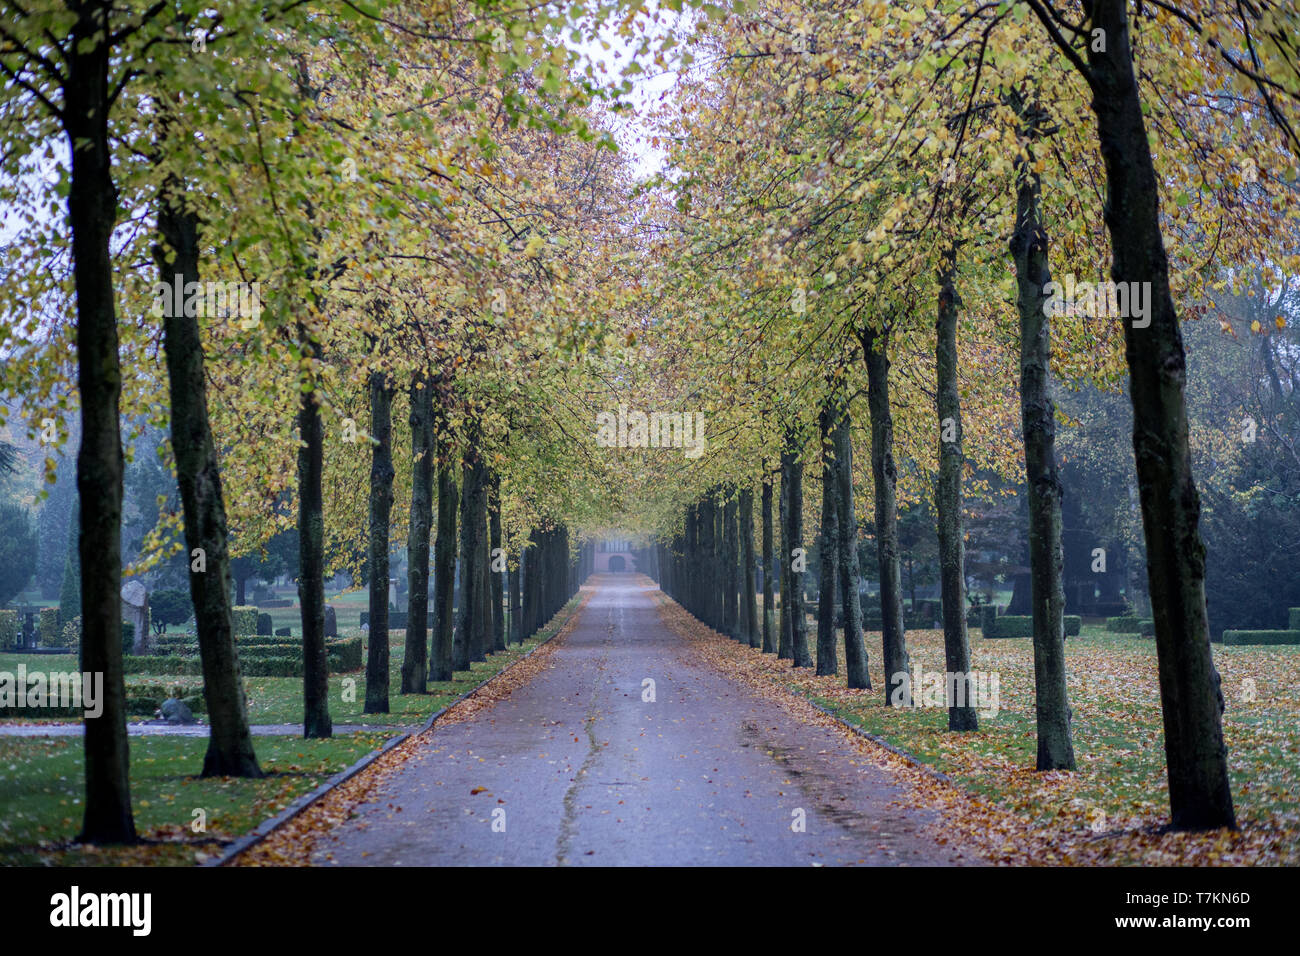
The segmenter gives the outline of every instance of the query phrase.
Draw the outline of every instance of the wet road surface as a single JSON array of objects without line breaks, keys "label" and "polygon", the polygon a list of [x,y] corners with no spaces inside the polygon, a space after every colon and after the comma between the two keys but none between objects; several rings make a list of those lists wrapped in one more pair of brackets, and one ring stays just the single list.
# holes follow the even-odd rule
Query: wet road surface
[{"label": "wet road surface", "polygon": [[329,865],[943,865],[962,861],[917,831],[935,818],[930,811],[894,803],[908,800],[908,787],[862,756],[839,731],[798,721],[784,708],[713,668],[691,652],[688,642],[661,623],[655,606],[660,594],[649,579],[625,573],[592,577],[593,592],[577,623],[540,672],[508,697],[463,722],[440,726],[348,821],[317,842],[313,862]]}]

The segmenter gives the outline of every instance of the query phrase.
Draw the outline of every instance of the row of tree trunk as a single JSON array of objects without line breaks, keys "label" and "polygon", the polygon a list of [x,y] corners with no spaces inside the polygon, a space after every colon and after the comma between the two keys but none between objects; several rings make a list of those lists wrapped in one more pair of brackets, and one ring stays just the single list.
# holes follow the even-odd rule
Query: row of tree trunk
[{"label": "row of tree trunk", "polygon": [[[594,565],[594,548],[584,544],[572,558],[567,528],[535,529],[513,562],[502,547],[501,482],[480,454],[478,426],[470,419],[459,454],[446,426],[450,395],[445,378],[416,373],[410,384],[412,494],[408,543],[408,614],[400,693],[427,693],[429,682],[450,681],[456,671],[469,671],[471,664],[532,636],[573,596]],[[389,712],[388,528],[392,501],[391,388],[376,374],[370,382],[372,454],[369,543],[371,577],[365,713]],[[430,540],[434,552],[430,582]],[[457,490],[456,463],[462,472]],[[429,628],[431,590],[433,610]]]}]

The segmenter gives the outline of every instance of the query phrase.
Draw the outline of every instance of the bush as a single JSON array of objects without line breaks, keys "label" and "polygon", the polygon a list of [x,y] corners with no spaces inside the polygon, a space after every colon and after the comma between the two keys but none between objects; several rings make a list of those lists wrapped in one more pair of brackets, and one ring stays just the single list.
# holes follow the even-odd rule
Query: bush
[{"label": "bush", "polygon": [[1081,632],[1082,618],[1076,615],[1066,615],[1063,617],[1064,625],[1064,632],[1067,637],[1079,636]]},{"label": "bush", "polygon": [[1126,634],[1141,634],[1141,620],[1135,616],[1127,615],[1118,617],[1111,617],[1106,619],[1106,628],[1108,632]]},{"label": "bush", "polygon": [[266,613],[258,613],[257,618],[257,623],[256,634],[262,636],[273,636],[273,623],[271,615]]},{"label": "bush", "polygon": [[1292,630],[1300,630],[1300,608],[1289,608],[1289,621],[1288,628]]},{"label": "bush", "polygon": [[233,632],[236,636],[245,635],[253,635],[257,634],[258,618],[258,609],[254,606],[234,606],[232,610],[232,626]]},{"label": "bush", "polygon": [[123,674],[180,675],[201,675],[201,662],[195,657],[189,657],[146,655],[124,657],[123,664]]},{"label": "bush", "polygon": [[1294,629],[1286,630],[1224,630],[1223,635],[1223,645],[1293,645],[1300,644],[1300,630]]},{"label": "bush", "polygon": [[1154,621],[1151,619],[1144,619],[1139,622],[1139,633],[1141,637],[1154,638]]},{"label": "bush", "polygon": [[0,609],[0,648],[7,648],[17,645],[21,637],[21,625],[18,611],[11,609]]},{"label": "bush", "polygon": [[[266,644],[246,646],[242,641],[239,646],[240,669],[244,676],[276,677],[302,677],[302,646],[291,644]],[[201,674],[201,661],[195,656],[171,656],[144,655],[124,659],[124,674],[134,674],[187,676]],[[361,636],[326,642],[327,664],[330,673],[358,670],[363,667],[363,642]]]},{"label": "bush", "polygon": [[62,646],[69,647],[79,647],[81,640],[81,617],[79,614],[63,625],[62,632]]},{"label": "bush", "polygon": [[[361,669],[363,665],[363,642],[360,636],[345,638],[327,644],[327,649],[333,658],[336,654],[339,661],[338,671],[348,671]],[[334,670],[333,665],[330,670]]]},{"label": "bush", "polygon": [[194,612],[189,592],[178,589],[163,589],[155,592],[149,596],[149,605],[152,621],[162,625],[160,633],[165,633],[167,626],[184,624]]},{"label": "bush", "polygon": [[999,639],[1033,637],[1033,621],[1032,616],[1020,615],[991,615],[985,614],[983,633],[984,638]]},{"label": "bush", "polygon": [[39,612],[37,631],[40,645],[46,647],[53,647],[62,646],[60,642],[62,636],[58,627],[59,613],[57,608],[42,608]]}]

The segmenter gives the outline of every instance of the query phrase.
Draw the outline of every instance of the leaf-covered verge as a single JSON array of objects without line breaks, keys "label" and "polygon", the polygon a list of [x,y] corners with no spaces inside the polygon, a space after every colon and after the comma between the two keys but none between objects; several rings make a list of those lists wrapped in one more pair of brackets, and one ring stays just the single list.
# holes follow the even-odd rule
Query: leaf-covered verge
[{"label": "leaf-covered verge", "polygon": [[[1300,653],[1293,647],[1213,648],[1227,703],[1223,724],[1240,827],[1239,832],[1165,833],[1167,795],[1154,642],[1115,635],[1088,626],[1066,646],[1078,772],[1034,772],[1033,650],[1029,639],[983,640],[975,630],[972,635],[972,670],[999,674],[998,715],[982,718],[979,733],[949,733],[946,706],[907,709],[886,707],[879,692],[847,690],[837,676],[821,676],[718,635],[665,597],[660,611],[666,624],[691,641],[695,650],[728,674],[813,720],[830,720],[808,704],[813,701],[845,721],[883,739],[951,780],[949,785],[846,730],[859,747],[876,751],[879,760],[912,781],[916,800],[942,811],[944,820],[932,830],[936,840],[978,850],[990,863],[1025,865],[1296,865],[1300,860],[1300,704],[1288,691],[1300,677]],[[926,672],[944,672],[942,631],[920,630],[907,633],[912,663]],[[879,636],[868,634],[872,682],[881,687]]]}]

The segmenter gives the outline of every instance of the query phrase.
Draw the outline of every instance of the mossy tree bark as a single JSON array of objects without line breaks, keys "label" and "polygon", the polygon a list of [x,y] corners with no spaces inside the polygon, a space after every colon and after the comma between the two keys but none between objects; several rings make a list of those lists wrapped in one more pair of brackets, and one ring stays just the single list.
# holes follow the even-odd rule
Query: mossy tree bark
[{"label": "mossy tree bark", "polygon": [[1038,770],[1075,769],[1065,664],[1062,526],[1062,487],[1055,455],[1055,409],[1050,394],[1050,329],[1045,288],[1050,279],[1047,236],[1039,217],[1039,178],[1023,161],[1018,167],[1016,221],[1010,248],[1017,274],[1017,304],[1020,328],[1020,390],[1029,520],[1028,537],[1033,627]]},{"label": "mossy tree bark", "polygon": [[504,554],[501,550],[502,540],[502,532],[500,498],[500,479],[496,471],[491,471],[489,481],[488,510],[490,539],[489,570],[491,584],[489,590],[491,605],[491,634],[493,651],[504,651],[506,647],[504,608],[503,571],[493,569],[492,564],[498,559],[494,556],[500,554],[504,561]]},{"label": "mossy tree bark", "polygon": [[[261,778],[263,774],[254,751],[231,616],[231,577],[227,523],[221,479],[206,401],[205,361],[198,317],[170,307],[164,311],[163,326],[171,410],[170,433],[183,514],[185,541],[190,564],[189,587],[194,610],[210,732],[201,775]],[[159,244],[153,250],[162,283],[186,285],[199,280],[199,231],[197,214],[185,205],[185,186],[175,177],[168,177],[162,188],[158,213]]]},{"label": "mossy tree bark", "polygon": [[879,569],[885,697],[887,703],[911,707],[910,664],[906,645],[902,608],[901,572],[899,554],[896,489],[897,475],[893,452],[893,425],[888,382],[890,363],[888,356],[889,333],[869,328],[861,335],[868,375],[868,402],[870,417],[876,534]]},{"label": "mossy tree bark", "polygon": [[758,629],[756,625],[756,596],[753,539],[753,488],[747,483],[738,496],[741,574],[740,593],[740,624],[742,641],[751,647],[759,647]]},{"label": "mossy tree bark", "polygon": [[970,656],[966,616],[966,593],[964,573],[964,533],[962,515],[963,428],[957,372],[958,366],[956,335],[960,304],[954,287],[956,269],[955,254],[951,249],[947,254],[941,276],[936,322],[936,408],[939,434],[938,449],[939,466],[935,492],[937,534],[939,546],[940,586],[944,632],[945,667],[950,678],[944,688],[955,691],[954,698],[947,701],[949,729],[955,731],[978,730],[978,717],[969,676]]},{"label": "mossy tree bark", "polygon": [[773,475],[764,463],[761,493],[761,549],[763,565],[762,640],[761,648],[763,653],[775,653],[777,649],[773,626],[775,610],[774,589],[774,571],[773,494]]},{"label": "mossy tree bark", "polygon": [[793,427],[787,434],[782,456],[783,474],[783,486],[788,487],[786,540],[784,550],[789,566],[789,603],[790,655],[795,667],[812,667],[807,638],[807,622],[804,607],[804,581],[803,516],[802,463],[798,456],[795,433]]},{"label": "mossy tree bark", "polygon": [[1133,66],[1126,0],[1089,0],[1084,7],[1093,28],[1104,30],[1107,43],[1089,45],[1087,69],[1109,191],[1104,217],[1112,240],[1112,278],[1117,282],[1150,282],[1150,313],[1144,328],[1125,322],[1126,357],[1129,365],[1136,465],[1147,552],[1149,591],[1153,613],[1173,827],[1181,830],[1236,826],[1222,730],[1223,697],[1210,646],[1204,589],[1205,551],[1199,532],[1199,497],[1192,474],[1185,393],[1186,357],[1169,284],[1168,265],[1159,223],[1158,186]]},{"label": "mossy tree bark", "polygon": [[401,694],[423,694],[427,692],[428,667],[427,652],[430,541],[432,520],[433,472],[434,446],[432,420],[433,414],[433,390],[427,376],[421,371],[411,376],[409,417],[412,452],[412,484],[407,554],[408,574],[408,609],[404,653],[401,672]]},{"label": "mossy tree bark", "polygon": [[[299,446],[298,461],[299,495],[298,524],[300,565],[298,586],[301,612],[304,686],[304,737],[312,739],[332,737],[332,725],[328,704],[328,664],[325,642],[323,526],[323,428],[318,405],[318,393],[314,390],[302,392],[299,413]],[[304,354],[320,359],[320,348],[300,322],[298,329],[300,346]]]},{"label": "mossy tree bark", "polygon": [[383,372],[372,372],[369,381],[371,416],[372,457],[370,479],[368,555],[369,573],[369,623],[364,713],[389,713],[389,700],[389,533],[395,472],[392,459],[391,407],[393,391]]},{"label": "mossy tree bark", "polygon": [[845,405],[837,416],[834,433],[834,480],[838,501],[837,518],[838,576],[841,605],[843,609],[846,681],[849,689],[871,689],[862,623],[862,611],[859,593],[860,570],[858,553],[857,526],[854,499],[850,408]]},{"label": "mossy tree bark", "polygon": [[457,542],[457,518],[458,496],[448,438],[435,438],[439,443],[436,465],[438,505],[434,574],[434,630],[430,658],[430,681],[450,681],[454,675],[453,663],[454,655],[453,642],[455,629],[454,606]]},{"label": "mossy tree bark", "polygon": [[98,718],[86,721],[84,739],[86,797],[80,841],[95,843],[133,842],[136,836],[129,791],[129,763],[121,634],[120,555],[123,461],[119,425],[121,383],[110,240],[116,222],[118,193],[112,178],[112,152],[108,136],[110,39],[107,2],[87,2],[78,8],[65,53],[67,74],[62,118],[72,157],[68,201],[76,308],[76,337],[82,436],[77,458],[78,501],[94,504],[81,509],[80,537],[82,635],[84,670],[103,674],[103,711]]},{"label": "mossy tree bark", "polygon": [[833,397],[828,397],[823,403],[819,416],[819,435],[821,443],[822,473],[822,504],[821,527],[818,543],[819,575],[819,599],[817,623],[817,649],[816,672],[819,676],[838,674],[835,618],[835,602],[837,575],[838,500],[835,487],[833,434],[836,418],[836,411]]}]

